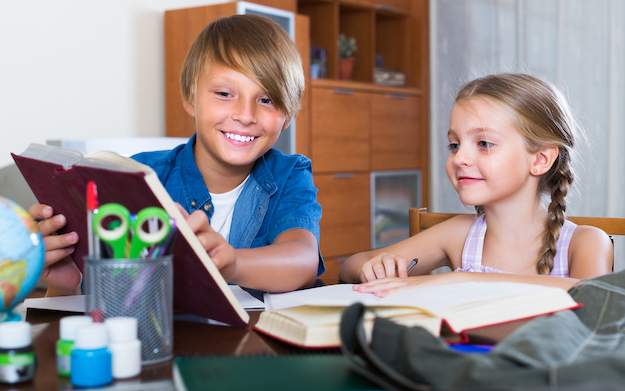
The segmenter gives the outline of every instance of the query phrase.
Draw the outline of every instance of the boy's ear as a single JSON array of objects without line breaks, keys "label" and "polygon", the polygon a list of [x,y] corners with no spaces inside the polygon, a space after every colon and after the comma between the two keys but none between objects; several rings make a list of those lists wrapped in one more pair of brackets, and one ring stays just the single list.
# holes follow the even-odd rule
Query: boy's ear
[{"label": "boy's ear", "polygon": [[182,89],[180,90],[181,94],[183,107],[184,109],[190,116],[195,117],[195,110],[194,105],[189,103],[182,93]]},{"label": "boy's ear", "polygon": [[558,147],[553,147],[543,148],[534,155],[535,156],[534,161],[531,168],[531,174],[538,175],[542,175],[549,171],[552,166],[559,155],[559,151]]},{"label": "boy's ear", "polygon": [[292,119],[292,117],[291,119],[290,117],[286,119],[283,126],[281,130],[282,131],[286,130],[290,124],[290,123]]}]

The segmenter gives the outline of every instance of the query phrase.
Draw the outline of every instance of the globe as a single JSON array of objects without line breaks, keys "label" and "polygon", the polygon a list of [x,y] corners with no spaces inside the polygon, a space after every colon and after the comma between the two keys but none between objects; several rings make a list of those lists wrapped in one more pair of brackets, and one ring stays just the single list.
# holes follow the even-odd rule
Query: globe
[{"label": "globe", "polygon": [[40,277],[44,263],[44,246],[41,234],[35,221],[23,208],[16,203],[0,196],[0,321],[7,321],[20,320],[20,316],[13,312],[14,307],[22,301],[31,293]]}]

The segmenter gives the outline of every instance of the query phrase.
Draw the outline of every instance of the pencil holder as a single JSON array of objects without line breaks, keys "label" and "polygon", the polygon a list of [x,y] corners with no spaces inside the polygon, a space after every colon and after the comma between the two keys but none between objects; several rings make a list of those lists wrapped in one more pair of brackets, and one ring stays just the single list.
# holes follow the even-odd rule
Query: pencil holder
[{"label": "pencil holder", "polygon": [[160,258],[150,259],[100,259],[85,257],[84,278],[84,287],[86,298],[86,311],[98,322],[113,317],[125,316],[137,318],[138,334],[142,347],[142,364],[151,364],[170,360],[173,355],[173,264],[172,255]]}]

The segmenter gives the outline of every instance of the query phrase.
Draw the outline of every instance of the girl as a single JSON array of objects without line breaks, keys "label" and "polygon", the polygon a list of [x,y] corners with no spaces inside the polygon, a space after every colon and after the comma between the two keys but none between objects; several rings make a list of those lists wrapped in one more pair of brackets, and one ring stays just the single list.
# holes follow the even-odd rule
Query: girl
[{"label": "girl", "polygon": [[[363,283],[353,288],[362,292],[375,292],[379,297],[404,288],[470,281],[508,281],[532,283],[570,288],[580,279],[592,278],[610,272],[613,259],[613,245],[605,232],[592,226],[578,226],[565,219],[566,204],[565,197],[573,181],[571,159],[574,145],[579,131],[564,96],[556,87],[538,78],[523,74],[497,74],[474,80],[461,89],[452,108],[448,133],[450,154],[446,166],[448,176],[463,203],[475,206],[476,214],[458,215],[405,240],[385,248],[357,254],[346,260],[338,276],[342,281]],[[430,271],[445,265],[457,272],[430,275]],[[407,260],[419,259],[409,278],[406,271]]]}]

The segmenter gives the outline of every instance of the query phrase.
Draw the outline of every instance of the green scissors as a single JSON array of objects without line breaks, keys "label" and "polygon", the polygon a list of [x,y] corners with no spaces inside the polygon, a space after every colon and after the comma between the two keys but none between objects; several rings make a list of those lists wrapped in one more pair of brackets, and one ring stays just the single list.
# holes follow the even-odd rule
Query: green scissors
[{"label": "green scissors", "polygon": [[[171,227],[169,215],[161,208],[157,207],[149,207],[142,210],[135,216],[131,215],[127,208],[122,205],[115,203],[110,203],[100,206],[93,218],[93,229],[98,238],[109,245],[113,253],[113,258],[127,258],[132,259],[139,258],[144,250],[154,245],[163,243],[171,230]],[[157,219],[159,229],[155,232],[148,232],[144,230],[144,226],[148,220]],[[103,224],[107,218],[111,223],[107,228]]]}]

